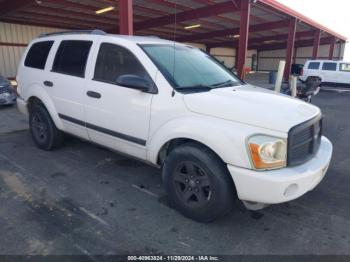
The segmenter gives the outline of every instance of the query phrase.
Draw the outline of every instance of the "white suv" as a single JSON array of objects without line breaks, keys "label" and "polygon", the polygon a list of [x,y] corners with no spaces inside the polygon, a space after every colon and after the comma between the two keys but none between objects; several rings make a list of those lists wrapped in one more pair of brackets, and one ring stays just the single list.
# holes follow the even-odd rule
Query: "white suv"
[{"label": "white suv", "polygon": [[249,209],[260,208],[265,205],[290,201],[313,189],[324,177],[331,159],[332,145],[328,139],[322,136],[322,116],[319,108],[295,99],[244,83],[209,55],[194,47],[155,38],[109,35],[99,31],[79,33],[58,33],[39,37],[30,44],[20,63],[17,77],[19,94],[18,107],[21,112],[29,113],[31,134],[36,145],[41,149],[50,150],[63,145],[64,132],[137,158],[162,169],[164,185],[171,205],[185,215],[198,221],[206,222],[214,220],[230,211],[237,196]]},{"label": "white suv", "polygon": [[350,62],[339,61],[325,60],[308,60],[305,64],[300,77],[299,76],[300,80],[305,81],[310,78],[316,77],[320,78],[322,83],[327,83],[350,84]]}]

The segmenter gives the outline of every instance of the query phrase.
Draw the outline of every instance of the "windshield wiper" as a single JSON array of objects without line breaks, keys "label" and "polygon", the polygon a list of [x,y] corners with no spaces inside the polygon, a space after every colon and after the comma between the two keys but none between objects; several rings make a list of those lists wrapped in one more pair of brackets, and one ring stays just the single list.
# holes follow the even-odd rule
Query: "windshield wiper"
[{"label": "windshield wiper", "polygon": [[227,80],[227,81],[219,83],[212,85],[211,84],[211,88],[218,88],[225,87],[236,86],[238,83],[234,81],[230,80]]}]

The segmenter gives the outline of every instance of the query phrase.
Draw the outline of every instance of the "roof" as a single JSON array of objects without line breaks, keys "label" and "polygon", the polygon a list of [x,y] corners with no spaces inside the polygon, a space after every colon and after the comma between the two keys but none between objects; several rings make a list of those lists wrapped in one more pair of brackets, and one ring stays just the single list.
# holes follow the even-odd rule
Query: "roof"
[{"label": "roof", "polygon": [[[237,47],[238,43],[240,20],[240,0],[133,0],[134,20],[134,34],[146,36],[150,35],[181,42],[189,42],[205,44],[212,47]],[[118,2],[114,0],[45,0],[39,1],[17,0],[0,0],[0,21],[6,22],[66,29],[100,29],[109,33],[118,33],[118,23],[119,17]],[[249,49],[280,49],[286,47],[288,37],[287,33],[290,19],[295,16],[299,21],[296,34],[296,46],[312,46],[316,28],[322,30],[321,44],[330,44],[336,36],[337,41],[347,41],[345,37],[331,30],[285,6],[274,0],[259,0],[255,3],[252,3],[250,19]],[[113,11],[97,15],[95,11],[111,5],[115,7]],[[200,27],[189,29],[184,27],[200,24]]]},{"label": "roof", "polygon": [[46,38],[53,39],[80,39],[82,38],[87,39],[91,39],[103,37],[117,39],[125,40],[132,43],[139,44],[166,44],[173,45],[175,41],[165,40],[167,39],[162,39],[156,36],[138,36],[134,35],[130,36],[131,35],[108,34],[103,31],[99,30],[72,30],[68,31],[60,31],[41,35],[37,38],[32,41],[35,42],[41,41]]}]

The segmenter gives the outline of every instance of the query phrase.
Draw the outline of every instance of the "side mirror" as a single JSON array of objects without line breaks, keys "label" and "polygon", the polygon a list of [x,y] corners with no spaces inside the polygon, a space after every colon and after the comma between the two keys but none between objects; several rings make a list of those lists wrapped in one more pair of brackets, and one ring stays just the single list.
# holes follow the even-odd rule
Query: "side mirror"
[{"label": "side mirror", "polygon": [[119,85],[125,87],[139,90],[143,92],[150,92],[152,88],[152,83],[148,80],[144,78],[140,77],[136,75],[122,75],[118,77],[116,81],[117,85]]}]

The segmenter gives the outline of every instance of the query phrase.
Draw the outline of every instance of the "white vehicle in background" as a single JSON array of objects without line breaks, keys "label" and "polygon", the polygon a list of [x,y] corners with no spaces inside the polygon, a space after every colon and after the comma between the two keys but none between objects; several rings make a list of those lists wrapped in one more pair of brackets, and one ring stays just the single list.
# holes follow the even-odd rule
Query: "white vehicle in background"
[{"label": "white vehicle in background", "polygon": [[305,63],[305,65],[303,69],[300,77],[299,77],[301,81],[305,82],[308,78],[317,77],[321,79],[322,84],[332,83],[341,84],[350,84],[350,62],[341,61],[323,60],[310,60]]},{"label": "white vehicle in background", "polygon": [[296,199],[317,186],[323,178],[328,168],[332,154],[332,143],[322,135],[322,114],[319,108],[296,99],[244,83],[211,56],[194,47],[157,38],[128,36],[108,35],[101,31],[48,34],[38,38],[30,43],[19,65],[17,78],[19,98],[17,103],[20,111],[29,114],[30,129],[35,145],[44,150],[51,150],[62,145],[65,132],[92,142],[123,153],[162,168],[163,182],[170,204],[183,214],[198,221],[209,222],[230,212],[237,197],[250,209],[262,207],[266,204],[276,204]]}]

